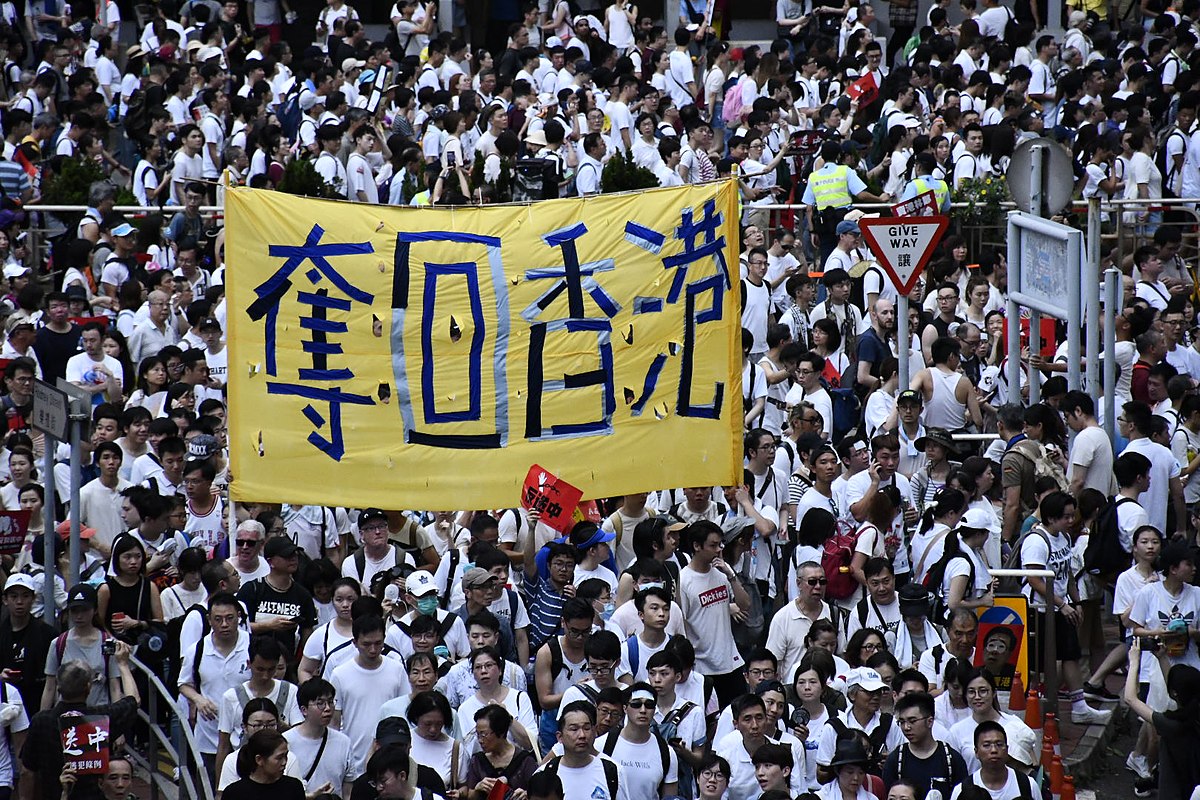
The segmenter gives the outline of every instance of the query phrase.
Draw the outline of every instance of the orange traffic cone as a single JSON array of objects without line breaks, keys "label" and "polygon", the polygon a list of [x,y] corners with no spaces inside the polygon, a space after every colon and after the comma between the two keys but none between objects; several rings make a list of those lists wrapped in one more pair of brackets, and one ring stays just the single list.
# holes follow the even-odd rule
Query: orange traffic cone
[{"label": "orange traffic cone", "polygon": [[1024,720],[1026,725],[1036,733],[1043,728],[1040,698],[1036,691],[1031,689],[1027,695],[1027,702]]},{"label": "orange traffic cone", "polygon": [[1020,672],[1015,672],[1012,681],[1009,702],[1009,708],[1010,712],[1025,711],[1027,706],[1024,688]]},{"label": "orange traffic cone", "polygon": [[1051,712],[1047,712],[1045,720],[1045,736],[1049,738],[1052,744],[1056,755],[1061,755],[1059,729],[1057,718],[1055,713]]},{"label": "orange traffic cone", "polygon": [[1076,800],[1074,781],[1073,777],[1067,774],[1064,779],[1061,795],[1061,800]]},{"label": "orange traffic cone", "polygon": [[1061,797],[1064,780],[1064,771],[1060,755],[1054,754],[1052,758],[1050,770],[1050,779],[1052,795],[1056,798]]},{"label": "orange traffic cone", "polygon": [[1041,757],[1041,765],[1044,771],[1048,774],[1050,771],[1052,763],[1054,757],[1053,746],[1049,739],[1043,736],[1043,741]]}]

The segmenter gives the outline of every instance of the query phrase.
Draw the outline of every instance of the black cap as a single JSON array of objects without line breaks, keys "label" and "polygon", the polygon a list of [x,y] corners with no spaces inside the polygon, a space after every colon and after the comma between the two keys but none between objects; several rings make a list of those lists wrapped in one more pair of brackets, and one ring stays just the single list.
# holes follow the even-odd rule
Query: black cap
[{"label": "black cap", "polygon": [[298,553],[299,549],[296,544],[285,536],[276,536],[268,539],[264,548],[264,557],[268,559],[276,557],[290,558]]},{"label": "black cap", "polygon": [[98,605],[97,592],[95,588],[89,584],[81,583],[72,587],[68,594],[66,604],[67,610],[78,605],[85,605],[95,609]]},{"label": "black cap", "polygon": [[387,516],[385,512],[378,508],[365,508],[361,512],[358,519],[358,525],[360,529],[369,523],[374,521],[381,520],[387,522]]},{"label": "black cap", "polygon": [[403,717],[386,717],[377,724],[375,737],[378,748],[391,744],[406,744],[411,743],[412,735],[410,725]]}]

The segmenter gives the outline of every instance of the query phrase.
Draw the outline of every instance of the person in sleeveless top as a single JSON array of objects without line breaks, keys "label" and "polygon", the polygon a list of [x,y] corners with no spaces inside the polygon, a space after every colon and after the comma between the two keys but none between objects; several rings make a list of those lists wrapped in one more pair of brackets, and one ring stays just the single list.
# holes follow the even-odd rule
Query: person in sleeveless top
[{"label": "person in sleeveless top", "polygon": [[964,430],[969,422],[978,427],[982,425],[982,417],[978,399],[968,379],[957,371],[960,355],[960,343],[953,336],[941,336],[934,340],[930,348],[933,366],[920,370],[913,378],[911,388],[922,393],[925,405],[925,426],[945,429],[952,432]]}]

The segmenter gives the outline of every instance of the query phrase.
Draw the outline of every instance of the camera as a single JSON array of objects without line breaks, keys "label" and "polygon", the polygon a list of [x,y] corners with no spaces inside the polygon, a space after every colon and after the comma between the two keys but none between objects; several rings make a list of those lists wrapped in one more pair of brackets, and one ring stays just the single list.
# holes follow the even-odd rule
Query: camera
[{"label": "camera", "polygon": [[792,712],[790,720],[792,727],[806,727],[811,719],[810,713],[805,709],[801,707],[796,709]]},{"label": "camera", "polygon": [[1161,642],[1158,637],[1152,637],[1139,637],[1142,650],[1149,653],[1155,653],[1161,648]]},{"label": "camera", "polygon": [[102,642],[102,654],[105,656],[111,656],[115,654],[116,646],[116,639],[108,638]]}]

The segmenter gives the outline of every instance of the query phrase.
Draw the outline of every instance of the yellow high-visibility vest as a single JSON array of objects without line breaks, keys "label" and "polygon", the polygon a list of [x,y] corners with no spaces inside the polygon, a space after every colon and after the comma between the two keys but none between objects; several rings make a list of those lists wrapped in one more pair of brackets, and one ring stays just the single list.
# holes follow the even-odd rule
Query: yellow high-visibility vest
[{"label": "yellow high-visibility vest", "polygon": [[827,171],[823,169],[811,174],[809,184],[813,194],[815,206],[818,211],[828,208],[840,208],[850,206],[852,202],[848,189],[848,178],[849,168],[844,165],[838,165]]}]

